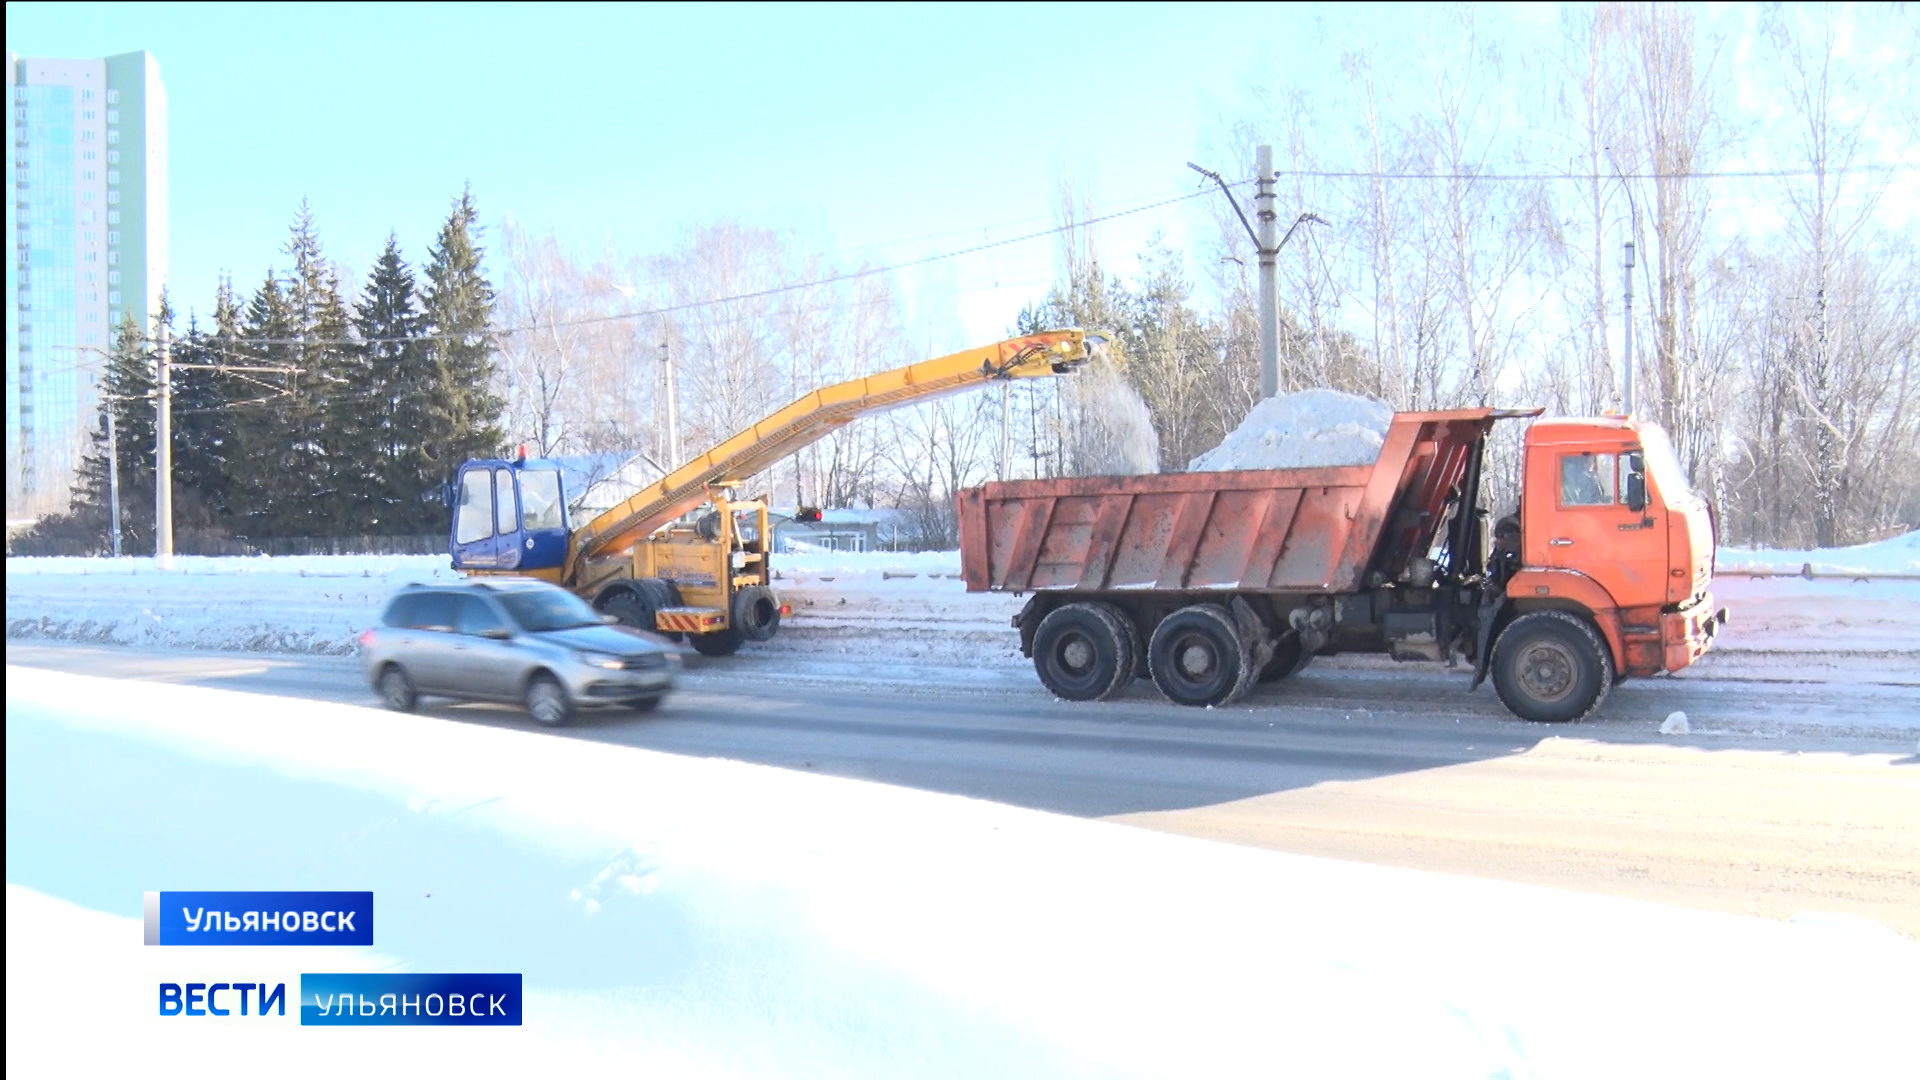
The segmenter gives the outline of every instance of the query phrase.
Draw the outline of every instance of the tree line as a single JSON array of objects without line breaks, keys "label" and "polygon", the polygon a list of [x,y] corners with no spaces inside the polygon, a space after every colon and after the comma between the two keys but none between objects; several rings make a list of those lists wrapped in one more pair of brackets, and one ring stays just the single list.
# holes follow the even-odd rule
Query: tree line
[{"label": "tree line", "polygon": [[180,319],[165,296],[147,328],[125,319],[117,328],[106,361],[100,407],[67,514],[42,521],[14,550],[32,551],[37,540],[107,550],[110,494],[108,412],[113,416],[123,551],[153,550],[157,375],[162,329],[169,339],[175,541],[362,535],[406,536],[445,531],[441,489],[461,460],[500,453],[502,401],[495,391],[494,292],[485,272],[477,211],[470,189],[456,198],[429,251],[421,281],[391,234],[354,299],[325,255],[314,213],[303,201],[288,231],[286,272],[271,268],[245,301],[223,280],[209,318]]}]

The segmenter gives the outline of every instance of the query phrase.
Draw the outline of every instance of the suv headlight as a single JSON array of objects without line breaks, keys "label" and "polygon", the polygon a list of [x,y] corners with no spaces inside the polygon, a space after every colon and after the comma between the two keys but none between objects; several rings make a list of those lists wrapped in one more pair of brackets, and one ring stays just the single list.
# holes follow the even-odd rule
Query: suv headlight
[{"label": "suv headlight", "polygon": [[613,670],[617,670],[623,668],[623,661],[618,657],[608,654],[593,652],[580,652],[579,656],[582,662],[588,665]]}]

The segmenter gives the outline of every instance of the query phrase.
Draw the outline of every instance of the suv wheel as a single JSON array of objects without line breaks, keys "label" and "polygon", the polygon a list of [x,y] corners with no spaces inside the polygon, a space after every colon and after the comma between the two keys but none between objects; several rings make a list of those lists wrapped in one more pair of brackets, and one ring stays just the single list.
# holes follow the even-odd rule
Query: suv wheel
[{"label": "suv wheel", "polygon": [[398,664],[389,664],[382,671],[376,683],[377,692],[387,708],[399,712],[412,712],[417,703],[417,693],[405,671]]},{"label": "suv wheel", "polygon": [[565,688],[551,675],[543,673],[534,676],[527,685],[525,696],[526,709],[534,721],[545,726],[558,726],[567,722],[573,714],[573,704]]}]

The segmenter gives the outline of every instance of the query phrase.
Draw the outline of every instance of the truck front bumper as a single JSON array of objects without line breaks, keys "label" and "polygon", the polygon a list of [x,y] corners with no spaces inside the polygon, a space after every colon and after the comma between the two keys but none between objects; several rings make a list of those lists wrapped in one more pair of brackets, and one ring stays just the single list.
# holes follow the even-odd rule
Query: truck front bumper
[{"label": "truck front bumper", "polygon": [[1671,674],[1688,666],[1709,650],[1728,619],[1728,610],[1723,607],[1715,608],[1713,594],[1706,592],[1694,602],[1676,611],[1663,614],[1661,622],[1665,670]]}]

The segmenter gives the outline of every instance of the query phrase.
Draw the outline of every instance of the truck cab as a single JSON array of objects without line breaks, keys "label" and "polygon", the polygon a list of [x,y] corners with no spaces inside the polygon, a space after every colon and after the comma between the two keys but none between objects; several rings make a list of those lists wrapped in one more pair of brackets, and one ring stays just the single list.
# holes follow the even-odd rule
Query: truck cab
[{"label": "truck cab", "polygon": [[1706,651],[1726,614],[1713,606],[1710,590],[1715,542],[1709,504],[1690,488],[1665,432],[1658,425],[1633,418],[1605,418],[1536,420],[1526,435],[1520,518],[1520,570],[1505,583],[1506,594],[1517,612],[1556,608],[1586,612],[1607,642],[1617,676],[1645,676],[1685,667]]}]

